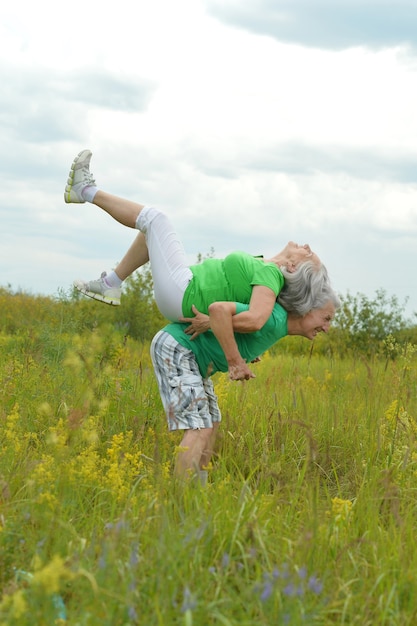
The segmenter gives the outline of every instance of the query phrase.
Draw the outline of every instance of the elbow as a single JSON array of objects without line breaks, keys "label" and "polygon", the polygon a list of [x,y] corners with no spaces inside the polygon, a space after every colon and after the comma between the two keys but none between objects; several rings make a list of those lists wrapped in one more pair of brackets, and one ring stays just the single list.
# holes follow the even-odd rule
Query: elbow
[{"label": "elbow", "polygon": [[211,315],[218,313],[223,310],[223,307],[220,302],[212,302],[208,307],[208,314]]},{"label": "elbow", "polygon": [[250,332],[255,332],[261,330],[261,329],[264,325],[264,320],[257,318],[258,319],[253,319],[250,324]]},{"label": "elbow", "polygon": [[208,314],[211,315],[225,316],[226,315],[236,315],[236,308],[235,304],[231,302],[221,301],[217,301],[212,303],[208,307]]},{"label": "elbow", "polygon": [[261,317],[249,315],[248,316],[245,321],[245,332],[255,332],[261,330],[265,323],[265,320]]}]

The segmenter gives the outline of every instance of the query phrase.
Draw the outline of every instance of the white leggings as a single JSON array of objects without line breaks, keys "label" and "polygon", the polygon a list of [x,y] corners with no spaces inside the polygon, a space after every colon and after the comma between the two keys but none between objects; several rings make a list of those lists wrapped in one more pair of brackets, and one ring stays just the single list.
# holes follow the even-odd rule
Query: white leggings
[{"label": "white leggings", "polygon": [[150,207],[144,207],[137,218],[135,227],[144,234],[147,244],[153,279],[155,300],[159,309],[164,316],[171,321],[178,321],[182,314],[182,304],[184,293],[192,277],[192,273],[187,262],[184,248],[167,215],[157,209]]}]

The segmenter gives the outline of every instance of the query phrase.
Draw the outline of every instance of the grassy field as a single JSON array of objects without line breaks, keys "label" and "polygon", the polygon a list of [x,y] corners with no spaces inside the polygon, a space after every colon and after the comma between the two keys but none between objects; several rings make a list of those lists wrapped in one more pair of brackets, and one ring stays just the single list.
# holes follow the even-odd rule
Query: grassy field
[{"label": "grassy field", "polygon": [[254,367],[258,378],[246,383],[229,383],[225,375],[216,377],[216,389],[224,419],[207,487],[177,484],[171,474],[178,438],[168,433],[147,348],[109,328],[78,335],[61,328],[50,334],[46,321],[35,330],[0,334],[1,358],[0,367],[0,626],[68,625],[231,626],[326,624],[407,626],[417,623],[417,553],[415,546],[417,515],[417,362],[410,344],[393,360],[340,359],[285,351],[266,356]]}]

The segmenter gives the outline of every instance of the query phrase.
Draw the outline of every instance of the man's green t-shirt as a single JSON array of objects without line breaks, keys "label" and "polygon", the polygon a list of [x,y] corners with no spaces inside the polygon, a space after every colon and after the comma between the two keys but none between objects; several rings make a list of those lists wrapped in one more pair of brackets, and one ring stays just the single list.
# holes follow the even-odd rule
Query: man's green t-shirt
[{"label": "man's green t-shirt", "polygon": [[[205,332],[192,341],[184,331],[187,325],[179,323],[170,323],[162,329],[172,335],[180,344],[194,352],[201,374],[205,378],[218,371],[227,372],[228,366],[224,353],[212,331]],[[235,336],[240,354],[248,363],[260,356],[279,340],[288,334],[287,320],[288,314],[279,304],[275,304],[271,315],[260,331],[244,334],[235,332]],[[249,306],[246,304],[236,303],[236,313],[248,310]]]},{"label": "man's green t-shirt", "polygon": [[208,313],[208,306],[215,301],[228,301],[249,304],[253,286],[258,285],[269,287],[277,297],[284,284],[284,277],[279,268],[273,262],[266,262],[261,258],[252,256],[244,252],[238,251],[228,255],[223,259],[206,259],[200,264],[190,266],[193,276],[184,294],[182,305],[183,314],[186,318],[193,316],[192,305],[196,306],[202,313]]}]

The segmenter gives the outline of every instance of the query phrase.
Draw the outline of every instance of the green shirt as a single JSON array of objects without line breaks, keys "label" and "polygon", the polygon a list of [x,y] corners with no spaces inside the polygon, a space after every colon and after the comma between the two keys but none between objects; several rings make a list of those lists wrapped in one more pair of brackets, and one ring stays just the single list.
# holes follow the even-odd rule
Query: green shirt
[{"label": "green shirt", "polygon": [[[170,334],[183,346],[191,350],[195,355],[201,374],[205,378],[213,374],[217,371],[228,372],[228,366],[224,353],[212,331],[207,331],[193,340],[184,331],[187,325],[179,323],[170,323],[162,329]],[[260,356],[279,340],[288,334],[287,319],[287,312],[279,304],[275,304],[271,315],[263,327],[258,331],[251,333],[234,333],[241,356],[248,362]],[[248,310],[249,306],[246,304],[236,303],[236,313]]]},{"label": "green shirt", "polygon": [[223,259],[206,259],[200,264],[190,266],[193,276],[184,294],[182,305],[183,315],[187,317],[193,316],[192,307],[193,303],[201,313],[207,313],[209,305],[216,301],[228,301],[249,304],[253,286],[260,285],[270,288],[277,297],[284,284],[284,277],[279,268],[273,262],[266,262],[260,258],[252,256],[244,252],[237,251],[230,254]]}]

